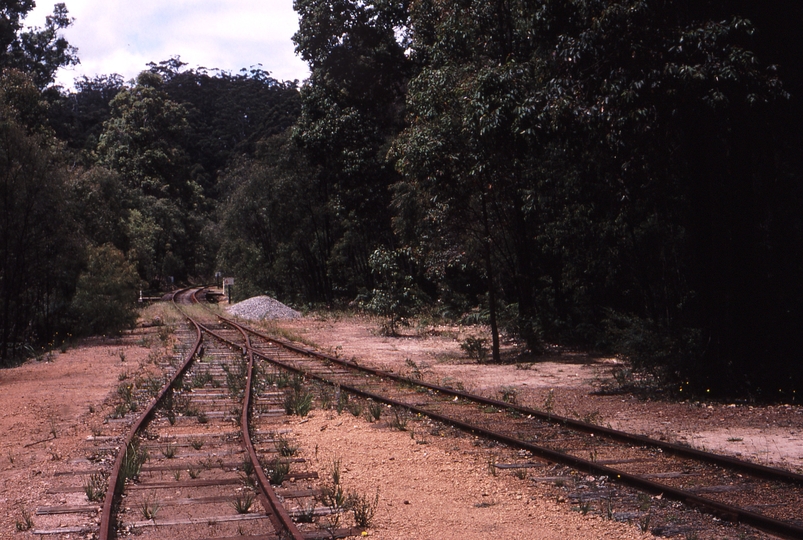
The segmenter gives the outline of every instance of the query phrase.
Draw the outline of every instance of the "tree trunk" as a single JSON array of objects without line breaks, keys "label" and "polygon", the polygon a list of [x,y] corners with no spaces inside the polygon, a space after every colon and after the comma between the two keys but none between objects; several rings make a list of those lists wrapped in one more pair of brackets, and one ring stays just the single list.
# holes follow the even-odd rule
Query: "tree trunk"
[{"label": "tree trunk", "polygon": [[501,363],[499,336],[496,312],[496,299],[494,281],[494,276],[492,258],[492,241],[485,195],[484,192],[481,196],[484,229],[485,235],[484,243],[485,245],[485,263],[488,282],[488,291],[489,315],[492,337],[492,361],[495,363]]}]

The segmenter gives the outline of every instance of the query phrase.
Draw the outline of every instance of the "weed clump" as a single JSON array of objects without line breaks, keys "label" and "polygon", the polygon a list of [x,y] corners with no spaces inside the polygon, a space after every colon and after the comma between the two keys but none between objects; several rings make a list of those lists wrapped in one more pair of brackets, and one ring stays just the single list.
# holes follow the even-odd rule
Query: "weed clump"
[{"label": "weed clump", "polygon": [[288,439],[281,435],[279,435],[275,442],[276,447],[280,455],[284,457],[292,457],[298,452],[299,448],[298,446],[291,443]]},{"label": "weed clump", "polygon": [[16,530],[19,532],[23,532],[31,530],[34,526],[33,518],[28,510],[22,507],[21,512],[21,518],[23,519],[15,521]]},{"label": "weed clump", "polygon": [[284,408],[287,415],[297,415],[303,417],[307,416],[312,407],[314,396],[312,392],[309,392],[304,389],[302,377],[295,377],[290,385],[290,390],[286,395],[284,401]]},{"label": "weed clump", "polygon": [[268,464],[266,468],[266,472],[270,482],[273,485],[281,485],[286,477],[289,473],[290,464],[288,462],[277,459],[273,459]]},{"label": "weed clump", "polygon": [[410,414],[409,410],[405,408],[393,408],[393,416],[390,421],[390,427],[397,430],[402,431],[406,431],[409,420]]},{"label": "weed clump", "polygon": [[148,460],[148,451],[140,447],[139,439],[134,439],[129,443],[124,451],[124,455],[118,479],[118,483],[117,487],[121,490],[126,480],[136,480],[141,472],[142,465]]},{"label": "weed clump", "polygon": [[359,494],[355,492],[350,493],[348,497],[348,506],[351,510],[354,518],[355,523],[358,527],[365,528],[370,527],[373,521],[378,504],[379,496],[378,487],[373,498],[366,494]]},{"label": "weed clump", "polygon": [[104,499],[106,486],[106,481],[104,476],[99,473],[93,473],[86,481],[83,486],[88,502],[98,502]]},{"label": "weed clump", "polygon": [[246,493],[241,496],[237,496],[235,500],[231,502],[232,506],[238,514],[247,514],[250,510],[253,503],[255,499],[252,493]]}]

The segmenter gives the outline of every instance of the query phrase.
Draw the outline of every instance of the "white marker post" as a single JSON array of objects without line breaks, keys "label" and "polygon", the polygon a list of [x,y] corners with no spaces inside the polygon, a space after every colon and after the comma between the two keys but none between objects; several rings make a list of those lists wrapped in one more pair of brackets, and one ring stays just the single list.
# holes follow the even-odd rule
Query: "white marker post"
[{"label": "white marker post", "polygon": [[234,277],[223,278],[223,291],[227,298],[230,305],[231,303],[231,289],[234,283]]}]

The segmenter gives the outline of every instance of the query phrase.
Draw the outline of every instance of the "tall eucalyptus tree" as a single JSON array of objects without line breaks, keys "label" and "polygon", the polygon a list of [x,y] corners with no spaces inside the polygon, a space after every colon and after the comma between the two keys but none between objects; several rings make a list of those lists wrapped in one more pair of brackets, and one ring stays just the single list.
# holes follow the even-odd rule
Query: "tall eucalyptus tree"
[{"label": "tall eucalyptus tree", "polygon": [[323,228],[326,232],[320,245],[332,287],[325,295],[330,302],[335,294],[354,297],[359,290],[371,284],[370,255],[376,248],[393,244],[389,215],[386,211],[390,201],[389,187],[399,178],[386,156],[389,143],[403,126],[405,88],[413,67],[405,52],[406,0],[373,0],[366,2],[350,0],[296,0],[294,6],[300,17],[300,27],[294,38],[297,53],[310,64],[311,76],[301,90],[302,107],[300,118],[295,128],[295,139],[317,171],[316,184],[327,202]]}]

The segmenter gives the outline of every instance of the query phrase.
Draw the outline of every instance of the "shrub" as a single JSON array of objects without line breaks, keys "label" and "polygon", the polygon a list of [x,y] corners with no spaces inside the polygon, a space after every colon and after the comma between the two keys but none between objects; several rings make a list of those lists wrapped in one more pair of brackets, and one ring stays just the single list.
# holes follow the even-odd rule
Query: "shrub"
[{"label": "shrub", "polygon": [[139,278],[134,267],[127,261],[122,253],[110,244],[98,247],[88,248],[86,269],[80,275],[71,307],[78,320],[79,331],[85,334],[101,334],[118,333],[133,326],[137,320],[136,304],[137,292],[139,288]]},{"label": "shrub", "polygon": [[426,295],[418,286],[413,278],[407,270],[415,266],[411,250],[404,249],[389,251],[380,248],[373,252],[368,260],[377,285],[371,292],[362,294],[359,299],[360,306],[370,312],[386,318],[382,326],[382,333],[391,336],[397,335],[397,326],[407,324],[407,319],[417,313],[426,302]]},{"label": "shrub", "polygon": [[479,363],[483,363],[487,360],[488,354],[487,339],[469,336],[461,343],[460,347],[470,358],[475,360]]}]

